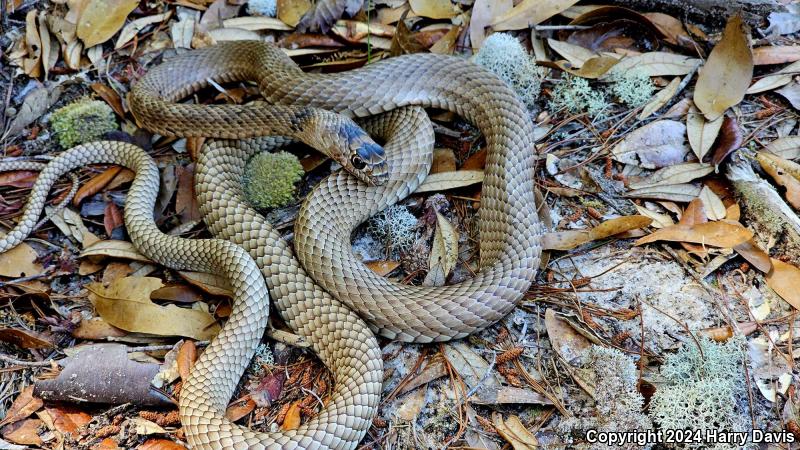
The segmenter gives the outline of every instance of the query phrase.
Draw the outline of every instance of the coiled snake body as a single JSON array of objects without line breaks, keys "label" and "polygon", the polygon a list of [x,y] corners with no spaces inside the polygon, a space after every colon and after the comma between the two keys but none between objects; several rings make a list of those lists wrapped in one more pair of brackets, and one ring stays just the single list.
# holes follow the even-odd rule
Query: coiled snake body
[{"label": "coiled snake body", "polygon": [[[135,245],[148,256],[171,267],[215,271],[229,277],[238,301],[222,332],[202,355],[182,389],[180,411],[188,440],[194,449],[354,448],[368,430],[380,396],[382,375],[381,352],[363,317],[375,331],[387,337],[410,342],[431,342],[463,337],[490,324],[507,314],[530,287],[538,265],[542,230],[536,214],[533,190],[533,134],[531,121],[513,93],[494,75],[460,58],[421,54],[393,58],[338,75],[303,74],[280,50],[259,42],[234,42],[187,53],[151,70],[133,89],[130,106],[141,125],[161,134],[236,139],[262,135],[266,130],[327,148],[342,144],[298,133],[298,122],[315,113],[306,107],[324,108],[355,118],[389,112],[365,122],[367,128],[386,139],[388,180],[378,160],[370,173],[358,172],[363,140],[336,159],[364,181],[387,181],[372,187],[341,171],[330,176],[308,197],[295,224],[295,248],[302,267],[293,257],[290,247],[241,197],[241,175],[246,160],[256,152],[283,143],[287,139],[265,138],[212,142],[205,147],[197,168],[197,190],[208,226],[217,237],[232,240],[186,240],[161,234],[151,221],[158,174],[142,150],[124,143],[97,143],[69,150],[53,161],[34,186],[34,192],[47,191],[55,176],[80,164],[114,161],[138,171],[125,209],[127,228]],[[476,277],[456,285],[437,288],[398,285],[375,275],[352,256],[349,243],[351,230],[370,215],[412,192],[428,172],[433,135],[425,114],[413,105],[449,109],[477,125],[486,138],[488,152],[480,206],[481,270]],[[224,409],[261,338],[266,322],[267,300],[259,266],[279,313],[295,332],[307,338],[336,379],[335,391],[320,414],[296,430],[280,433],[256,433],[225,420]],[[294,107],[178,104],[174,102],[209,82],[256,80],[267,102]],[[44,194],[27,205],[24,217],[5,241],[21,240],[40,212]],[[8,163],[0,163],[0,171],[12,168]]]}]

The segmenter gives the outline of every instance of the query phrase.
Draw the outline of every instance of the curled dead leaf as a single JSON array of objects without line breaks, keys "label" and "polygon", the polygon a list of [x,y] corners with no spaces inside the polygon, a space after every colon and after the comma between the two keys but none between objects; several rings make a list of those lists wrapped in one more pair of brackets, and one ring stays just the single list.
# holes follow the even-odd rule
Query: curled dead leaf
[{"label": "curled dead leaf", "polygon": [[697,81],[693,99],[696,106],[703,112],[707,119],[713,121],[719,117],[729,108],[739,103],[744,97],[745,92],[748,88],[753,75],[753,57],[749,41],[750,37],[749,29],[740,15],[736,14],[730,18],[726,26],[721,39],[711,52],[705,64],[701,69]]}]

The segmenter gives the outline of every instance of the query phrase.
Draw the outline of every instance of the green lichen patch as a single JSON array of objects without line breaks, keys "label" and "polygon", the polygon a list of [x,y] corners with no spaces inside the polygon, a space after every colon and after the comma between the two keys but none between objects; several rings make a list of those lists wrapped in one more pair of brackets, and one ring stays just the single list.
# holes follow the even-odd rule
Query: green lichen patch
[{"label": "green lichen patch", "polygon": [[587,113],[591,118],[596,118],[609,108],[609,102],[604,93],[600,90],[593,89],[586,79],[566,74],[565,77],[556,85],[552,91],[552,98],[550,102],[550,109],[553,111],[565,110],[573,114]]},{"label": "green lichen patch", "polygon": [[245,169],[244,182],[244,189],[247,199],[257,208],[266,209],[284,206],[293,200],[295,191],[295,184],[303,177],[304,171],[297,157],[290,153],[285,152],[269,153],[264,152],[259,154],[252,158]]},{"label": "green lichen patch", "polygon": [[100,139],[105,134],[118,128],[112,108],[104,102],[84,97],[57,110],[52,114],[51,123],[60,145],[66,148]]}]

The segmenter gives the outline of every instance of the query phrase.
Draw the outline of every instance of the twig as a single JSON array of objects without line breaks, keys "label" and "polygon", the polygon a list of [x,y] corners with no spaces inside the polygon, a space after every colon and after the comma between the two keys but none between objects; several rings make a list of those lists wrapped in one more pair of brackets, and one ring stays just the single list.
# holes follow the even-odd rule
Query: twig
[{"label": "twig", "polygon": [[[170,350],[174,348],[174,345],[151,345],[153,346],[131,347],[127,348],[127,353],[140,352],[148,352],[157,351]],[[197,346],[205,346],[209,345],[210,341],[198,341],[193,343]]]},{"label": "twig", "polygon": [[590,26],[582,25],[537,25],[533,27],[537,31],[548,31],[569,30],[583,30],[591,28]]},{"label": "twig", "polygon": [[497,354],[493,351],[492,355],[492,359],[485,373],[479,382],[472,388],[467,392],[463,400],[465,402],[479,389],[488,378],[491,374],[493,369],[496,364],[496,360]]},{"label": "twig", "polygon": [[0,353],[0,360],[16,365],[26,367],[39,367],[50,366],[56,360],[34,361],[29,361],[19,360],[12,357],[6,354]]},{"label": "twig", "polygon": [[43,278],[50,276],[53,272],[50,270],[48,270],[39,274],[22,277],[12,280],[0,282],[0,287],[4,287],[8,285],[11,285]]}]

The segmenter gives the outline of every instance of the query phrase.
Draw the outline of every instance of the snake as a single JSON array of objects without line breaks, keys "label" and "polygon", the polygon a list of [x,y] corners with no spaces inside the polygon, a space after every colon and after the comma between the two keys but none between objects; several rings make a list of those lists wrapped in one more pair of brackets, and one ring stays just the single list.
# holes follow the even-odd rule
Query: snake
[{"label": "snake", "polygon": [[[355,448],[368,430],[380,399],[382,372],[381,352],[374,334],[406,342],[436,342],[464,337],[497,321],[515,307],[534,281],[541,251],[542,229],[536,212],[533,187],[535,153],[532,121],[516,96],[497,76],[462,58],[429,54],[415,54],[389,58],[340,74],[305,73],[278,48],[262,42],[240,40],[188,52],[151,69],[134,86],[128,101],[139,125],[163,136],[213,137],[198,160],[196,187],[206,223],[217,239],[189,240],[161,234],[152,222],[152,206],[157,190],[157,174],[145,161],[146,153],[131,144],[103,142],[70,149],[48,164],[31,192],[40,198],[29,201],[21,222],[5,239],[21,240],[29,212],[44,204],[38,181],[89,162],[108,162],[131,166],[137,172],[124,216],[132,242],[146,255],[170,267],[209,271],[229,277],[236,300],[234,309],[219,335],[201,355],[181,390],[180,413],[187,440],[193,449]],[[353,228],[375,212],[413,192],[429,170],[433,131],[420,107],[450,110],[477,126],[485,138],[487,151],[480,205],[480,270],[475,277],[454,285],[438,287],[400,285],[373,274],[353,255],[348,243]],[[224,415],[225,408],[263,333],[267,316],[268,292],[288,327],[310,341],[311,347],[334,375],[335,385],[321,412],[297,429],[272,433],[258,433],[230,422]],[[241,199],[241,174],[247,159],[265,148],[283,145],[297,139],[326,152],[346,169],[325,178],[305,202],[295,223],[295,259],[290,245]],[[177,102],[212,83],[256,81],[267,104],[205,105]],[[370,118],[361,123],[386,141],[383,147],[357,131],[348,118]],[[310,128],[324,131],[323,136],[306,131]],[[345,118],[335,123],[329,113]],[[133,198],[141,189],[144,199]],[[259,138],[270,132],[278,137]]]}]

